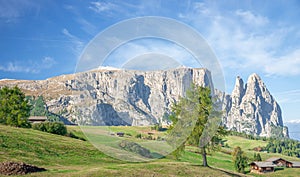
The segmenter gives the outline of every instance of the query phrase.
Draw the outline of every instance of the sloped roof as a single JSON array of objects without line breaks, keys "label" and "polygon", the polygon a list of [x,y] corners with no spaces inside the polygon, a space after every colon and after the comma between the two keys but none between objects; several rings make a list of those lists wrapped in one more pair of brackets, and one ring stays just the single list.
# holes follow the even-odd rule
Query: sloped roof
[{"label": "sloped roof", "polygon": [[48,118],[45,116],[31,116],[27,119],[30,120],[45,120]]},{"label": "sloped roof", "polygon": [[292,161],[294,162],[291,162],[293,167],[297,167],[295,166],[300,167],[300,162],[299,161],[295,162],[297,161]]},{"label": "sloped roof", "polygon": [[274,162],[281,159],[282,160],[287,161],[285,162],[290,162],[291,164],[291,162],[281,158],[277,157],[272,157],[268,159],[265,161],[270,162]]},{"label": "sloped roof", "polygon": [[257,165],[259,167],[276,167],[276,165],[275,165],[271,162],[253,162],[249,164],[252,165]]}]

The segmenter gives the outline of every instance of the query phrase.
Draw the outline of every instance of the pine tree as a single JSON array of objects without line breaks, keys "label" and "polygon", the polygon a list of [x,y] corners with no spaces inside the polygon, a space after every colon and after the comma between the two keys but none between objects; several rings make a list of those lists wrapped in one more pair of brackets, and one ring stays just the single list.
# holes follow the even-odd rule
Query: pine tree
[{"label": "pine tree", "polygon": [[4,87],[0,90],[0,123],[17,127],[31,127],[31,124],[28,122],[28,118],[30,114],[30,111],[31,107],[25,97],[25,94],[16,86],[12,88]]},{"label": "pine tree", "polygon": [[256,161],[262,161],[262,159],[259,153],[257,155]]},{"label": "pine tree", "polygon": [[232,152],[234,165],[235,170],[241,173],[245,173],[245,169],[247,166],[247,158],[246,156],[240,147],[236,147],[233,152],[233,154]]},{"label": "pine tree", "polygon": [[186,144],[197,146],[199,147],[202,156],[203,166],[208,166],[206,155],[208,150],[216,150],[220,147],[218,145],[221,137],[226,135],[227,132],[221,127],[219,125],[219,121],[221,116],[221,112],[214,110],[213,105],[210,89],[198,86],[192,85],[190,90],[186,91],[186,96],[179,99],[179,101],[172,106],[172,113],[170,117],[173,123],[171,127],[169,142],[178,148],[172,153],[178,157],[180,153],[182,153]]}]

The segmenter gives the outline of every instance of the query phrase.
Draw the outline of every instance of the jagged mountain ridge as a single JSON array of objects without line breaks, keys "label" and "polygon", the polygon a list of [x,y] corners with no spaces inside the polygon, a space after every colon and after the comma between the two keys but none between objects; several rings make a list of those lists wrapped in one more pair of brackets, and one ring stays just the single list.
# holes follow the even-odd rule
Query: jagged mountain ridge
[{"label": "jagged mountain ridge", "polygon": [[244,84],[243,80],[239,77],[236,78],[236,83],[232,93],[230,97],[225,104],[226,112],[226,116],[224,116],[223,123],[228,129],[232,129],[240,132],[244,132],[249,134],[253,134],[270,137],[275,134],[280,134],[284,137],[288,137],[288,132],[287,128],[283,126],[282,115],[280,107],[268,90],[265,84],[257,74],[250,75],[246,84]]},{"label": "jagged mountain ridge", "polygon": [[144,71],[122,70],[110,68],[112,69],[101,69],[75,74],[59,76],[45,80],[37,81],[6,80],[0,81],[0,86],[6,85],[10,86],[17,85],[28,95],[43,95],[46,101],[47,106],[50,111],[55,113],[59,113],[70,120],[80,124],[89,125],[149,125],[161,121],[165,114],[170,112],[171,104],[184,94],[192,82],[202,86],[208,86],[219,98],[224,98],[223,107],[225,111],[224,117],[222,123],[228,128],[243,132],[264,136],[271,136],[275,129],[285,136],[288,136],[287,130],[283,127],[280,107],[271,95],[258,75],[251,75],[245,87],[241,78],[237,78],[237,82],[234,90],[231,96],[214,89],[210,72],[206,69],[200,68],[179,68],[166,71]]}]

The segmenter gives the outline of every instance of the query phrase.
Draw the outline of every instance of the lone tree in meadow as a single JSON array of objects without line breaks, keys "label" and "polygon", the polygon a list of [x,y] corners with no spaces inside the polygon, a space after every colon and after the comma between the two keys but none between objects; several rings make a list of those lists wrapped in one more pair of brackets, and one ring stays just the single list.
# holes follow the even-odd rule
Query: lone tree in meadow
[{"label": "lone tree in meadow", "polygon": [[233,152],[232,154],[233,158],[233,159],[235,170],[241,173],[245,173],[245,168],[247,167],[247,163],[248,159],[240,147],[236,147]]},{"label": "lone tree in meadow", "polygon": [[173,123],[170,127],[169,131],[169,135],[168,142],[176,148],[173,154],[178,158],[185,148],[185,145],[190,145],[197,146],[200,150],[202,157],[203,166],[208,166],[207,158],[206,156],[208,151],[214,150],[218,150],[220,146],[219,145],[222,136],[224,136],[228,133],[220,125],[220,120],[222,112],[216,110],[213,102],[210,89],[206,87],[197,86],[193,84],[184,97],[181,97],[177,103],[173,104],[172,109],[172,114],[169,116]]},{"label": "lone tree in meadow", "polygon": [[28,118],[30,115],[30,111],[31,107],[27,100],[26,101],[25,94],[16,86],[12,88],[6,87],[4,87],[0,89],[0,123],[3,124],[18,127],[30,128],[31,126],[32,125],[28,122]]}]

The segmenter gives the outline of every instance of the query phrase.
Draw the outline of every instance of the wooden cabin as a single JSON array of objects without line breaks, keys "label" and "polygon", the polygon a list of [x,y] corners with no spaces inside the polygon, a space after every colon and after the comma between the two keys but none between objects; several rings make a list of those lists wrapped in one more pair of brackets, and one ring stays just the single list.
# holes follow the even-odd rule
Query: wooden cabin
[{"label": "wooden cabin", "polygon": [[274,172],[275,170],[276,165],[275,165],[271,162],[254,162],[250,163],[250,172],[262,174],[263,173]]},{"label": "wooden cabin", "polygon": [[275,164],[276,166],[281,167],[288,167],[288,168],[292,167],[293,163],[281,158],[275,157],[273,157],[268,159],[267,158],[266,162],[271,162]]},{"label": "wooden cabin", "polygon": [[124,132],[117,132],[117,136],[122,137],[124,136]]},{"label": "wooden cabin", "polygon": [[28,119],[29,122],[34,123],[39,123],[44,122],[48,119],[47,118],[46,116],[30,116]]}]

